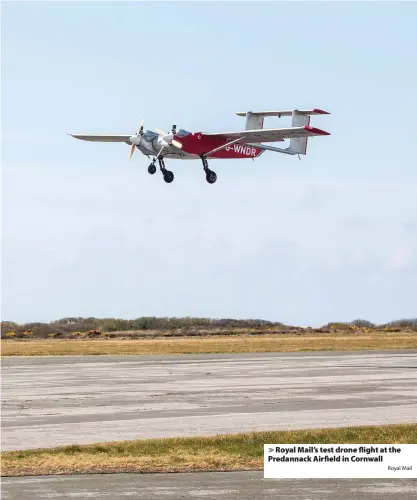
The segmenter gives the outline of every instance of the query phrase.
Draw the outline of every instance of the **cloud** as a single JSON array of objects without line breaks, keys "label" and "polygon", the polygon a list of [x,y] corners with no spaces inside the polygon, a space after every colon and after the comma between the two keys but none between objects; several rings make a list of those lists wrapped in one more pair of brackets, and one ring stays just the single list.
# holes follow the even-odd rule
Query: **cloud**
[{"label": "cloud", "polygon": [[398,246],[391,255],[388,264],[388,268],[395,270],[402,270],[410,268],[417,253],[417,246],[413,249],[410,245]]}]

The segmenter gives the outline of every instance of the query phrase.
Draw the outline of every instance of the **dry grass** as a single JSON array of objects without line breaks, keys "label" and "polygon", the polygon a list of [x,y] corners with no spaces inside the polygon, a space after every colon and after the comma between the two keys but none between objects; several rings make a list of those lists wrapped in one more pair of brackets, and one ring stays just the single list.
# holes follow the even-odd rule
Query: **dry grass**
[{"label": "dry grass", "polygon": [[374,426],[311,430],[262,432],[197,438],[175,438],[116,442],[82,446],[70,446],[51,449],[30,450],[2,453],[2,476],[37,475],[87,473],[154,472],[174,472],[220,470],[259,470],[263,468],[263,445],[269,443],[306,443],[311,444],[320,443],[404,444],[417,442],[417,424]]},{"label": "dry grass", "polygon": [[124,339],[126,340],[112,339],[65,340],[52,339],[8,340],[1,340],[2,356],[33,356],[56,355],[96,355],[175,354],[230,353],[274,352],[297,352],[302,351],[335,350],[348,351],[352,350],[395,349],[417,349],[417,332],[372,332],[365,334],[339,334],[295,335],[288,334],[276,335],[253,335],[186,338]]}]

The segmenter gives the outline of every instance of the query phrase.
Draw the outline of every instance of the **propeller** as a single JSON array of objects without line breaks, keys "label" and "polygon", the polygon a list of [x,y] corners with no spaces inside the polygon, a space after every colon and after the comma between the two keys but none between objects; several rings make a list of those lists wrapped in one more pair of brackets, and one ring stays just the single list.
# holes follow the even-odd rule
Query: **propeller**
[{"label": "propeller", "polygon": [[174,138],[174,134],[172,133],[167,134],[166,132],[160,129],[156,129],[156,131],[159,135],[159,140],[158,142],[164,147],[168,147],[166,146],[172,145],[180,149],[182,148],[182,144],[176,140]]},{"label": "propeller", "polygon": [[139,128],[136,134],[130,137],[129,139],[132,145],[130,151],[129,159],[130,161],[132,157],[135,150],[135,147],[140,144],[140,141],[143,134],[143,126],[144,120],[142,120],[140,124]]}]

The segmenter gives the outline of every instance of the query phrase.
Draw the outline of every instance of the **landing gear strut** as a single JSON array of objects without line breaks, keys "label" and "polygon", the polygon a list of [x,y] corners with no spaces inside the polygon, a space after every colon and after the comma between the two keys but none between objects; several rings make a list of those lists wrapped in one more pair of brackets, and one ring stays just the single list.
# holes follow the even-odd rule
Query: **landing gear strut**
[{"label": "landing gear strut", "polygon": [[163,178],[166,183],[170,183],[174,180],[174,176],[173,172],[170,171],[165,168],[165,163],[164,165],[163,157],[159,157],[161,158],[158,158],[160,169],[163,175]]},{"label": "landing gear strut", "polygon": [[204,170],[206,175],[206,180],[209,184],[213,184],[216,182],[217,178],[217,176],[215,172],[209,169],[208,164],[208,162],[205,156],[203,154],[201,157],[203,165]]}]

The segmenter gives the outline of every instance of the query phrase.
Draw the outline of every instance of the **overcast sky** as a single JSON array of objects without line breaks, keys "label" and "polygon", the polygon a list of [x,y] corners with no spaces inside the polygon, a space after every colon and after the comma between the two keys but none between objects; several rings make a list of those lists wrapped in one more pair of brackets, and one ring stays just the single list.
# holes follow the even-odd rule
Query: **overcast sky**
[{"label": "overcast sky", "polygon": [[[2,2],[2,319],[20,322],[53,320],[64,316],[135,317],[152,315],[260,318],[310,326],[362,318],[377,322],[417,316],[417,169],[416,161],[417,113],[417,4],[410,2],[267,2],[181,2],[39,2]],[[215,185],[206,182],[200,162],[166,161],[176,180],[166,185],[159,172],[152,177],[147,173],[148,159],[136,151],[131,162],[126,144],[95,144],[75,140],[66,133],[134,133],[143,118],[147,129],[168,128],[173,124],[191,131],[226,131],[243,129],[245,119],[235,116],[235,111],[318,107],[333,114],[312,119],[312,124],[329,131],[333,135],[310,139],[306,158],[266,153],[256,160],[215,160],[210,165],[219,177]],[[271,118],[265,126],[285,126],[290,122]]]}]

